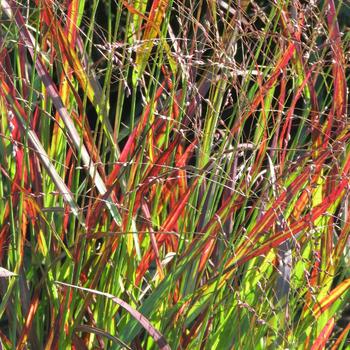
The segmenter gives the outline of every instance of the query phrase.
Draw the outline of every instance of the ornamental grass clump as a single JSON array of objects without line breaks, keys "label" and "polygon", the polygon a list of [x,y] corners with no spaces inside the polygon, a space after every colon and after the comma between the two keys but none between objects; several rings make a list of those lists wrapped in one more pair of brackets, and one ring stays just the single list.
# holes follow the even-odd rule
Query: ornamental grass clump
[{"label": "ornamental grass clump", "polygon": [[1,0],[0,47],[0,349],[312,349],[345,349],[349,347],[350,247],[349,177],[350,173],[350,129],[348,109],[350,34],[349,4],[342,0],[309,1],[245,1],[107,0],[25,1]]}]

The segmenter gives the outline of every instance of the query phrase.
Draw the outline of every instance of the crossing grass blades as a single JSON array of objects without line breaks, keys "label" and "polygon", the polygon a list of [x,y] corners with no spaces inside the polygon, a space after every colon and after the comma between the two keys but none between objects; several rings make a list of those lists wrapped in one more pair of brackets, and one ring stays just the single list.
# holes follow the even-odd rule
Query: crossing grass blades
[{"label": "crossing grass blades", "polygon": [[0,338],[3,349],[314,349],[345,349],[349,346],[350,248],[349,178],[350,174],[350,130],[348,106],[350,34],[349,2],[341,0],[305,1],[113,0],[17,1],[1,0],[0,63]]}]

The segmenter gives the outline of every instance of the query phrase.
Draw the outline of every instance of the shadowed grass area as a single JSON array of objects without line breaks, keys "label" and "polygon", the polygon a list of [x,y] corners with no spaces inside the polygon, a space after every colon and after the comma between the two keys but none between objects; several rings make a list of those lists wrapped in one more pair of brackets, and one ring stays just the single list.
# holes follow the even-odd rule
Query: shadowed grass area
[{"label": "shadowed grass area", "polygon": [[313,349],[345,349],[349,346],[350,230],[349,188],[350,162],[350,130],[348,106],[350,34],[349,5],[346,1],[247,1],[109,0],[23,1],[1,0],[0,62],[0,340],[4,349]]}]

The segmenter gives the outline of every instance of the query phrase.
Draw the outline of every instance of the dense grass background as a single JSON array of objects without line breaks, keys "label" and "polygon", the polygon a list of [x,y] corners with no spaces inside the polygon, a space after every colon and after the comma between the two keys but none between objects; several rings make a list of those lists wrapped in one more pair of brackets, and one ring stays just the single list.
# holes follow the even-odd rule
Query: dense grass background
[{"label": "dense grass background", "polygon": [[0,337],[3,349],[325,349],[345,349],[349,347],[350,229],[349,185],[350,165],[350,130],[348,107],[350,40],[350,10],[348,1],[311,1],[113,0],[20,1],[2,0],[0,39],[0,277]]}]

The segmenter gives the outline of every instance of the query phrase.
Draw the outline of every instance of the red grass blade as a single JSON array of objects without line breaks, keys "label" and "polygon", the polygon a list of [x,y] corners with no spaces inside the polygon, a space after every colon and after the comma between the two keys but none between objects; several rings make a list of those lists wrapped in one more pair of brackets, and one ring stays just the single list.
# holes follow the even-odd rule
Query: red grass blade
[{"label": "red grass blade", "polygon": [[325,349],[326,344],[333,330],[335,323],[334,317],[332,317],[327,323],[317,338],[313,344],[311,348],[311,350],[321,350]]}]

